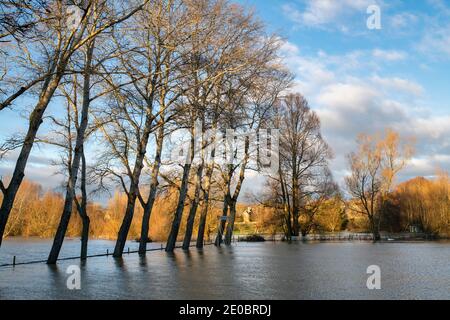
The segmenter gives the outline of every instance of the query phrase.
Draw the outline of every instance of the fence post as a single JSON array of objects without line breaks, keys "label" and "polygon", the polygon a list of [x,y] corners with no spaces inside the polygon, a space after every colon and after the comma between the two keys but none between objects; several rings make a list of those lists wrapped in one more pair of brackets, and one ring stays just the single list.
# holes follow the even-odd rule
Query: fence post
[{"label": "fence post", "polygon": [[13,256],[13,266],[17,265],[16,264],[16,256]]},{"label": "fence post", "polygon": [[106,256],[110,255],[109,254],[109,249],[107,249],[106,252]]},{"label": "fence post", "polygon": [[130,248],[128,246],[128,252],[126,253],[130,254]]},{"label": "fence post", "polygon": [[163,250],[163,244],[161,242],[161,250]]}]

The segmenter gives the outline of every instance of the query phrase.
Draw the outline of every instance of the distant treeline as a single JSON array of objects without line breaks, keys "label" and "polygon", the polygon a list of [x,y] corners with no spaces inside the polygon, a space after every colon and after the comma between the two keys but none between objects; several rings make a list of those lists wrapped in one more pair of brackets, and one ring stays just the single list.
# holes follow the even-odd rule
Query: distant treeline
[{"label": "distant treeline", "polygon": [[[400,232],[415,230],[446,238],[450,233],[450,179],[447,174],[442,173],[434,180],[418,177],[398,185],[394,192],[389,194],[388,200],[382,210],[381,231]],[[60,193],[44,190],[39,184],[25,180],[18,194],[5,235],[10,237],[15,236],[52,238],[58,225],[60,212],[64,203],[64,198]],[[343,231],[366,232],[370,231],[369,220],[365,215],[359,214],[350,209],[353,203],[336,196],[323,202],[314,219],[310,233],[333,232]],[[105,207],[96,203],[88,203],[88,211],[91,221],[90,238],[115,239],[122,220],[122,215],[127,203],[126,195],[116,192]],[[276,209],[258,204],[252,206],[251,223],[243,224],[241,215],[237,218],[236,233],[251,234],[273,234],[283,232],[283,214]],[[176,200],[176,192],[168,192],[158,196],[151,222],[150,237],[152,241],[165,241],[169,231]],[[206,240],[211,241],[217,231],[218,219],[221,213],[220,205],[216,204],[209,209],[207,222]],[[82,223],[79,215],[73,215],[68,230],[68,237],[79,237],[82,229]],[[130,227],[129,239],[137,239],[140,235],[142,209],[137,208],[137,218]],[[238,204],[237,212],[241,213],[250,205]],[[300,214],[300,226],[309,218],[306,214]],[[185,230],[185,223],[182,224],[179,240],[182,240]],[[198,228],[198,220],[194,225],[195,235]]]}]

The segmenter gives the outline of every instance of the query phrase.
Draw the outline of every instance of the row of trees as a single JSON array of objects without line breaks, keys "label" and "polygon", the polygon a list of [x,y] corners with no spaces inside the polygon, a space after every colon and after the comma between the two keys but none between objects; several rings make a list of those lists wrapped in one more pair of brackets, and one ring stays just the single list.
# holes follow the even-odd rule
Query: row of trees
[{"label": "row of trees", "polygon": [[390,196],[385,210],[386,216],[391,218],[385,222],[387,222],[384,228],[394,228],[393,231],[408,229],[412,227],[418,230],[435,236],[446,237],[450,236],[450,180],[448,174],[440,171],[435,179],[431,180],[423,178],[416,178],[400,184]]},{"label": "row of trees", "polygon": [[[5,237],[11,237],[16,236],[49,238],[53,237],[59,222],[64,203],[64,195],[57,192],[45,190],[38,184],[25,179],[20,188],[5,231]],[[115,192],[105,205],[89,202],[87,206],[87,210],[90,220],[89,237],[100,239],[116,239],[118,231],[122,223],[123,215],[127,205],[127,197],[124,193]],[[165,241],[170,227],[171,217],[168,213],[174,210],[176,203],[176,190],[169,189],[158,195],[155,202],[150,227],[151,240],[160,242]],[[143,211],[141,206],[136,207],[136,216],[130,228],[129,238],[137,240],[140,236]],[[72,215],[66,235],[70,237],[79,237],[83,230],[83,222],[79,215]],[[219,209],[209,210],[208,221],[205,234],[210,241],[212,232],[216,226],[213,216],[219,213]],[[198,221],[195,226],[196,231],[198,227]],[[185,222],[181,230],[185,230]]]},{"label": "row of trees", "polygon": [[[409,231],[424,232],[435,237],[448,237],[450,233],[450,180],[447,173],[439,172],[435,179],[415,178],[400,184],[388,195],[386,201],[380,211],[381,217],[380,229],[392,233]],[[43,190],[38,184],[25,180],[19,190],[4,236],[34,236],[47,238],[52,236],[58,224],[60,215],[64,202],[63,194]],[[306,221],[311,225],[307,233],[337,232],[341,231],[366,232],[371,230],[368,216],[352,209],[358,204],[356,199],[344,199],[339,194],[322,202],[312,218],[307,211],[301,211],[299,221],[301,228]],[[119,230],[127,203],[127,196],[117,191],[105,206],[89,202],[87,210],[91,222],[89,232],[90,238],[115,239]],[[245,223],[243,216],[238,214],[236,218],[236,231],[240,234],[276,234],[286,230],[284,212],[278,208],[255,203],[251,207],[251,223]],[[150,234],[153,241],[165,241],[170,228],[172,216],[166,213],[174,211],[177,199],[177,190],[169,189],[157,195],[150,225]],[[221,214],[220,201],[213,200],[210,205],[205,230],[205,237],[209,242],[217,231],[216,217]],[[143,213],[142,207],[138,206],[136,210],[136,216],[130,228],[129,237],[135,239],[140,237],[141,224]],[[72,216],[66,236],[77,237],[82,233],[82,221],[79,216]],[[248,204],[237,203],[237,212],[241,213],[248,209]],[[200,220],[197,216],[192,230],[197,234]],[[180,230],[181,234],[185,234],[187,221],[183,220]],[[220,200],[221,193],[211,196]],[[185,215],[190,211],[185,208]]]},{"label": "row of trees", "polygon": [[[342,198],[327,165],[333,154],[321,134],[319,118],[300,94],[285,95],[293,77],[281,63],[277,53],[282,42],[278,36],[267,34],[263,25],[253,14],[241,6],[222,0],[144,0],[122,1],[98,0],[80,1],[27,1],[7,0],[2,2],[0,21],[1,64],[0,89],[0,115],[7,108],[19,113],[20,102],[34,101],[28,116],[28,127],[25,135],[13,135],[1,145],[0,156],[4,157],[17,149],[16,162],[8,182],[1,178],[0,246],[21,185],[32,148],[37,143],[50,144],[60,149],[63,156],[59,165],[66,178],[63,204],[48,263],[56,263],[74,211],[78,213],[82,226],[82,258],[86,258],[92,210],[88,189],[98,192],[119,188],[126,199],[113,256],[120,258],[139,211],[140,240],[139,253],[144,256],[149,237],[150,223],[155,204],[167,190],[175,190],[176,200],[168,216],[170,220],[166,251],[174,251],[183,224],[183,248],[188,250],[196,227],[196,247],[202,248],[212,201],[222,203],[222,212],[214,243],[230,244],[235,226],[238,199],[248,170],[261,171],[268,161],[277,168],[269,173],[264,204],[276,209],[287,237],[305,235],[317,228],[318,215],[328,206],[340,206]],[[367,215],[375,238],[379,238],[380,212],[392,190],[395,176],[405,165],[411,154],[409,147],[399,148],[400,140],[396,132],[388,132],[385,138],[361,137],[359,151],[349,156],[352,175],[346,179],[349,192],[359,202],[353,209]],[[276,127],[269,139],[266,134],[252,135]],[[51,131],[43,134],[41,127],[44,122]],[[177,132],[182,132],[180,142],[173,139]],[[166,153],[177,155],[166,160]],[[56,111],[47,110],[52,103]],[[227,162],[216,161],[225,157]]]},{"label": "row of trees", "polygon": [[[150,0],[122,1],[96,0],[76,2],[7,0],[2,3],[0,35],[4,72],[1,78],[0,113],[6,108],[19,112],[18,104],[27,99],[36,101],[29,115],[29,126],[24,136],[16,135],[6,140],[1,147],[2,157],[18,148],[16,164],[8,182],[1,180],[2,203],[0,209],[0,245],[21,184],[32,148],[35,143],[46,143],[60,148],[63,155],[60,165],[66,177],[64,203],[48,262],[56,263],[73,211],[77,211],[82,221],[82,258],[86,256],[90,224],[88,212],[88,185],[95,185],[98,192],[118,186],[126,196],[127,203],[117,237],[114,256],[121,257],[138,205],[143,209],[139,253],[145,255],[150,220],[158,192],[167,187],[177,190],[178,195],[165,251],[174,251],[185,207],[189,207],[183,246],[187,250],[191,241],[195,218],[200,210],[200,221],[196,247],[202,248],[211,191],[222,190],[223,220],[215,242],[220,245],[225,230],[225,242],[230,244],[236,213],[236,206],[253,150],[247,133],[270,127],[270,118],[278,108],[280,94],[288,88],[292,77],[281,64],[277,52],[282,42],[280,38],[266,33],[263,25],[253,14],[241,6],[222,0]],[[244,136],[241,148],[237,145],[227,152],[234,155],[241,149],[242,159],[224,164],[206,161],[207,157],[215,158],[214,137],[205,136],[210,129],[222,132],[231,129]],[[170,148],[169,137],[181,128],[190,132],[182,162],[163,162],[164,149]],[[49,134],[38,134],[44,120],[52,130]],[[60,106],[51,114],[47,109],[51,103]],[[202,141],[199,148],[194,137],[200,135]],[[201,154],[200,161],[194,161],[199,150]]]}]

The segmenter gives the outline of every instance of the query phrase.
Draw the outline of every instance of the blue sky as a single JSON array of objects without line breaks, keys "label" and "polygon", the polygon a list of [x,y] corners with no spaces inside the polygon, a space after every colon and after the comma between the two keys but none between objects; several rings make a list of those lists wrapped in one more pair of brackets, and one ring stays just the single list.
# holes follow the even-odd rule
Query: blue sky
[{"label": "blue sky", "polygon": [[[296,76],[294,90],[303,94],[320,116],[324,135],[334,150],[335,158],[331,164],[335,178],[342,186],[342,179],[347,173],[345,156],[355,148],[355,138],[359,132],[373,133],[391,127],[406,137],[414,136],[417,140],[417,151],[407,169],[401,174],[400,181],[416,176],[432,176],[438,167],[450,171],[450,0],[389,0],[239,0],[239,3],[252,7],[270,31],[278,34],[285,40],[281,52],[284,62]],[[49,187],[57,185],[62,178],[51,174],[56,170],[50,164],[50,159],[57,157],[56,149],[35,148],[27,170],[27,176]],[[0,139],[17,131],[24,131],[26,121],[9,111],[2,111],[0,118]],[[381,30],[369,30],[365,24],[368,18],[367,7],[376,4],[381,8]],[[10,161],[0,162],[0,175],[8,175],[12,170]],[[249,186],[254,186],[252,179],[260,181],[252,172],[244,187],[245,191],[252,191]],[[22,106],[32,105],[32,101],[22,100]],[[57,106],[53,103],[49,111],[56,110]]]},{"label": "blue sky", "polygon": [[[343,0],[268,0],[264,1],[243,0],[240,2],[252,6],[271,31],[281,34],[285,41],[282,51],[285,62],[296,75],[294,90],[303,94],[321,117],[324,136],[334,149],[335,157],[331,164],[335,178],[340,184],[347,173],[346,155],[355,148],[355,138],[359,132],[373,133],[389,127],[398,131],[405,137],[417,138],[416,154],[399,178],[403,180],[416,176],[433,176],[438,168],[450,170],[450,1],[438,0],[409,1]],[[367,29],[367,8],[374,4],[379,6],[381,14],[381,30],[371,30]]]}]

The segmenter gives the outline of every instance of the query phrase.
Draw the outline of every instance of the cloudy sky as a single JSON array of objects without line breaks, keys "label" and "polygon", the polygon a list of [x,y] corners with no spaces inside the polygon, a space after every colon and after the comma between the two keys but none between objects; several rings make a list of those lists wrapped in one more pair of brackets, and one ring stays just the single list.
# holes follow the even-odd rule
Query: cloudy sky
[{"label": "cloudy sky", "polygon": [[[241,2],[252,5],[271,30],[282,34],[286,40],[282,54],[286,63],[296,75],[295,90],[303,94],[320,116],[324,135],[334,150],[336,156],[332,163],[335,178],[340,182],[346,173],[346,156],[355,146],[355,138],[359,132],[373,133],[391,127],[406,137],[414,136],[417,140],[417,153],[399,179],[404,180],[414,176],[433,176],[438,167],[450,170],[450,1],[438,0],[411,1],[339,0],[246,0]],[[374,4],[379,6],[381,15],[381,29],[368,29],[367,24],[367,8]]]},{"label": "cloudy sky", "polygon": [[[400,178],[404,180],[414,176],[432,176],[438,167],[450,171],[450,0],[399,1],[393,0],[239,0],[243,4],[251,6],[266,24],[269,30],[280,34],[285,40],[281,53],[285,62],[296,75],[294,90],[303,94],[320,116],[324,135],[334,150],[335,158],[331,163],[335,179],[341,183],[346,171],[345,155],[355,148],[355,138],[359,132],[373,133],[391,127],[405,136],[415,136],[417,140],[417,153]],[[57,158],[57,151],[46,148],[35,148],[27,169],[27,177],[53,188],[61,181],[61,177],[53,175],[55,168],[51,166],[51,159]],[[8,111],[3,111],[0,120],[0,139],[14,132],[24,130],[25,120]],[[379,6],[381,14],[381,29],[370,30],[367,26],[367,8],[374,4]],[[4,161],[0,163],[0,175],[10,175],[12,162]],[[260,179],[253,177],[248,180],[244,189],[250,191]]]}]

